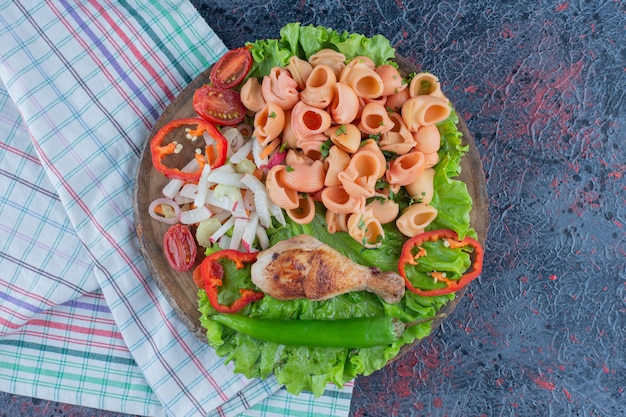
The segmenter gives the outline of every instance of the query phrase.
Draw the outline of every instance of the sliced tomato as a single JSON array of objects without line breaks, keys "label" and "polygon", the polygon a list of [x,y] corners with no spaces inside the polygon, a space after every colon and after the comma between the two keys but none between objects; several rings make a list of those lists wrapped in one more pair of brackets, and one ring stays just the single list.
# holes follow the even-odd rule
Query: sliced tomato
[{"label": "sliced tomato", "polygon": [[252,65],[253,59],[249,49],[245,47],[241,47],[229,51],[219,59],[217,63],[213,66],[209,77],[214,86],[221,88],[231,88],[241,83],[249,71]]},{"label": "sliced tomato", "polygon": [[193,266],[195,262],[197,254],[197,247],[194,239],[189,229],[186,225],[179,224],[175,224],[168,229],[164,235],[163,240],[163,247],[165,256],[172,268],[180,272],[184,272],[190,270]]},{"label": "sliced tomato", "polygon": [[225,89],[209,85],[204,85],[195,91],[192,104],[195,111],[203,119],[215,124],[232,126],[242,122],[246,113],[246,109],[242,102],[238,92],[230,89]]}]

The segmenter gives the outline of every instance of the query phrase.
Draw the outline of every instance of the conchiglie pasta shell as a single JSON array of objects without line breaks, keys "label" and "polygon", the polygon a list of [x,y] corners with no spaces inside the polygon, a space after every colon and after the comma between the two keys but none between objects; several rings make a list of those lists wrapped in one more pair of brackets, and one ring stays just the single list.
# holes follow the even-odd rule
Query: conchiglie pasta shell
[{"label": "conchiglie pasta shell", "polygon": [[363,147],[353,155],[350,161],[350,168],[355,169],[359,176],[371,176],[377,179],[379,178],[380,173],[385,171],[385,167],[381,167],[382,160],[378,157],[378,152],[372,148],[365,148]]},{"label": "conchiglie pasta shell", "polygon": [[358,127],[353,124],[345,124],[338,126],[334,126],[327,130],[325,134],[327,135],[334,144],[344,151],[349,153],[353,153],[357,151],[361,143],[361,133]]},{"label": "conchiglie pasta shell", "polygon": [[297,148],[303,149],[311,149],[311,146],[314,146],[316,150],[320,147],[322,143],[326,142],[329,139],[322,133],[315,133],[308,136],[297,139]]},{"label": "conchiglie pasta shell", "polygon": [[348,194],[357,197],[369,198],[375,196],[375,189],[376,181],[374,177],[367,177],[365,176],[357,177],[352,180],[349,178],[354,177],[353,172],[350,172],[350,167],[338,175],[342,185]]},{"label": "conchiglie pasta shell", "polygon": [[261,85],[256,77],[250,77],[242,87],[240,93],[240,97],[242,102],[247,109],[255,113],[260,111],[265,104],[265,99],[263,98],[262,89]]},{"label": "conchiglie pasta shell", "polygon": [[299,200],[299,204],[297,208],[293,209],[287,209],[286,212],[287,214],[295,223],[303,225],[310,223],[314,219],[315,215],[315,205],[312,199],[309,194],[304,194]]},{"label": "conchiglie pasta shell", "polygon": [[326,172],[324,183],[325,186],[336,186],[342,184],[338,177],[339,173],[345,170],[348,166],[350,162],[350,157],[347,152],[346,152],[336,145],[330,147],[328,155],[324,161],[324,165]]},{"label": "conchiglie pasta shell", "polygon": [[405,186],[405,188],[408,194],[414,201],[427,204],[431,203],[434,193],[434,179],[435,171],[431,168],[427,168],[419,175],[415,181]]},{"label": "conchiglie pasta shell", "polygon": [[363,197],[355,197],[348,194],[342,186],[325,187],[321,193],[321,201],[328,210],[341,214],[347,214],[361,211],[364,208],[366,199]]},{"label": "conchiglie pasta shell", "polygon": [[294,149],[289,149],[286,156],[285,161],[286,166],[300,165],[298,164],[313,165],[314,160],[309,158],[302,152],[298,150]]},{"label": "conchiglie pasta shell", "polygon": [[308,60],[310,64],[314,67],[321,65],[326,65],[330,67],[337,78],[339,77],[341,72],[345,66],[345,62],[346,58],[344,54],[334,50],[326,48],[328,49],[323,49],[310,56]]},{"label": "conchiglie pasta shell", "polygon": [[353,239],[367,248],[376,248],[381,245],[385,235],[381,223],[373,214],[371,208],[366,208],[361,212],[350,215],[347,222],[348,232]]},{"label": "conchiglie pasta shell", "polygon": [[435,152],[427,154],[424,155],[425,159],[425,168],[430,168],[436,166],[439,161],[439,157],[438,152]]},{"label": "conchiglie pasta shell", "polygon": [[342,231],[348,231],[347,223],[347,219],[348,215],[345,213],[337,213],[327,209],[325,217],[327,225],[327,229],[329,233],[333,234]]},{"label": "conchiglie pasta shell", "polygon": [[382,199],[376,199],[370,203],[366,205],[366,209],[369,208],[371,209],[373,214],[378,220],[381,224],[385,224],[393,222],[397,218],[399,211],[399,205],[394,201],[390,199],[380,200]]},{"label": "conchiglie pasta shell", "polygon": [[409,91],[411,97],[415,97],[421,95],[431,95],[446,99],[441,90],[440,83],[437,77],[431,73],[423,72],[415,75],[412,79],[409,85]]},{"label": "conchiglie pasta shell", "polygon": [[284,111],[285,119],[285,123],[282,134],[282,140],[286,148],[293,149],[297,148],[297,141],[298,139],[293,131],[291,123],[291,111]]},{"label": "conchiglie pasta shell", "polygon": [[439,131],[436,125],[430,125],[428,126],[423,126],[418,129],[418,131],[413,133],[413,137],[416,143],[415,149],[425,154],[436,152],[439,150],[441,141],[441,136]]},{"label": "conchiglie pasta shell", "polygon": [[342,124],[351,123],[357,116],[359,109],[359,101],[357,95],[351,87],[343,83],[336,83],[334,97],[329,107],[333,120],[338,124]]},{"label": "conchiglie pasta shell", "polygon": [[370,103],[376,103],[386,107],[387,96],[380,96],[377,98],[364,98],[362,99],[365,106],[366,105]]},{"label": "conchiglie pasta shell", "polygon": [[381,178],[385,174],[386,166],[386,159],[378,145],[375,140],[371,139],[367,139],[361,147],[356,153],[364,153],[366,152],[371,153],[378,158],[378,163],[377,165],[379,170],[377,174],[377,178]]},{"label": "conchiglie pasta shell", "polygon": [[297,89],[297,84],[287,69],[275,67],[271,69],[269,76],[264,76],[261,87],[262,89],[263,96],[266,102],[274,102],[284,110],[290,110],[299,100],[299,92]]},{"label": "conchiglie pasta shell", "polygon": [[285,185],[286,186],[297,191],[305,193],[313,193],[319,191],[324,187],[325,172],[323,162],[319,160],[310,165],[304,164],[297,164],[289,166],[282,174],[282,180]]},{"label": "conchiglie pasta shell", "polygon": [[383,133],[379,142],[379,146],[382,151],[392,152],[401,155],[407,153],[413,149],[415,145],[415,141],[412,132],[409,131],[400,114],[395,112],[389,113],[389,117],[394,124],[390,131]]},{"label": "conchiglie pasta shell", "polygon": [[284,182],[282,177],[286,171],[286,166],[282,165],[276,165],[270,169],[267,175],[265,185],[269,197],[275,204],[284,209],[296,209],[299,205],[299,199],[297,191],[288,187]]},{"label": "conchiglie pasta shell", "polygon": [[390,162],[389,167],[386,173],[386,178],[389,183],[404,186],[413,182],[421,175],[425,168],[425,163],[424,154],[417,151],[413,151],[400,156]]},{"label": "conchiglie pasta shell", "polygon": [[437,215],[437,211],[434,207],[424,203],[413,204],[403,211],[396,221],[396,225],[400,231],[400,232],[409,237],[412,237],[418,234],[423,233],[425,229],[430,223],[436,219]]},{"label": "conchiglie pasta shell", "polygon": [[399,111],[405,102],[410,98],[410,93],[407,87],[399,92],[388,96],[385,105],[386,107],[394,111]]},{"label": "conchiglie pasta shell", "polygon": [[360,64],[364,65],[373,70],[377,67],[376,66],[374,62],[370,57],[363,55],[358,55],[360,56],[355,56],[346,66]]},{"label": "conchiglie pasta shell", "polygon": [[295,55],[293,55],[289,60],[289,62],[286,68],[290,73],[292,77],[296,82],[298,90],[303,90],[305,87],[307,79],[311,73],[313,69],[312,65],[307,61],[302,59]]},{"label": "conchiglie pasta shell", "polygon": [[390,118],[386,109],[383,105],[375,102],[366,104],[361,113],[359,128],[361,131],[371,135],[378,135],[387,132],[393,128],[394,124]]},{"label": "conchiglie pasta shell", "polygon": [[368,98],[377,98],[381,96],[383,91],[383,86],[381,78],[375,71],[364,64],[358,63],[351,67],[344,80],[340,80],[351,87],[359,97]]},{"label": "conchiglie pasta shell", "polygon": [[265,146],[270,142],[276,138],[282,133],[285,123],[285,118],[284,111],[277,105],[275,103],[269,102],[258,112],[255,114],[254,123],[254,134],[261,145]]},{"label": "conchiglie pasta shell", "polygon": [[308,105],[303,102],[298,102],[294,107],[291,113],[291,127],[296,137],[300,140],[312,135],[324,132],[330,127],[332,121],[329,113],[323,110]]},{"label": "conchiglie pasta shell", "polygon": [[447,101],[439,97],[426,95],[424,96],[418,96],[411,98],[402,106],[401,113],[404,121],[410,131],[415,132],[422,126],[433,125],[447,119],[451,112],[450,108]]},{"label": "conchiglie pasta shell", "polygon": [[321,147],[327,140],[326,136],[322,134],[316,134],[303,139],[298,141],[298,146],[301,150],[303,155],[312,160],[323,160]]},{"label": "conchiglie pasta shell", "polygon": [[397,68],[391,65],[387,64],[383,64],[375,69],[375,71],[380,77],[383,84],[383,89],[382,96],[389,96],[397,93],[407,88],[408,86],[403,80],[403,79]]},{"label": "conchiglie pasta shell", "polygon": [[360,150],[352,156],[350,162],[344,171],[339,173],[337,176],[346,191],[351,195],[362,197],[372,197],[375,193],[375,188],[376,182],[379,177],[380,170],[380,160],[375,152],[366,149],[365,151]]},{"label": "conchiglie pasta shell", "polygon": [[324,109],[330,105],[334,97],[337,80],[335,75],[331,68],[327,65],[322,64],[314,67],[312,72],[308,78],[306,84],[305,89],[299,94],[302,101],[311,106]]},{"label": "conchiglie pasta shell", "polygon": [[394,153],[398,155],[402,155],[407,153],[411,151],[414,147],[415,143],[411,135],[403,135],[397,132],[390,131],[385,133],[381,136],[380,145],[381,150]]}]

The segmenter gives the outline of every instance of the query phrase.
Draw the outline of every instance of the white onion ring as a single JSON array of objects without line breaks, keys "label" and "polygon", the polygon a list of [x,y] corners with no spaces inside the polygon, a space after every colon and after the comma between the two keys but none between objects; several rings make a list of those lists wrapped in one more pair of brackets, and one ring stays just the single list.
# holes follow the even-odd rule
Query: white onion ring
[{"label": "white onion ring", "polygon": [[[163,198],[158,198],[151,203],[149,207],[149,213],[152,218],[158,221],[168,224],[174,224],[178,222],[181,210],[179,206],[171,199],[162,197]],[[168,218],[162,216],[156,213],[155,210],[156,207],[163,204],[168,205],[174,209],[175,215],[174,217]]]}]

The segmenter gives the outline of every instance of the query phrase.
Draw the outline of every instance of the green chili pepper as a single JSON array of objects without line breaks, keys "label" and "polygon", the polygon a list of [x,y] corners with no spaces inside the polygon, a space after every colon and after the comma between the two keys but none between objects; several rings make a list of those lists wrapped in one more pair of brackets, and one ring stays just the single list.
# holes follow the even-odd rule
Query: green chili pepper
[{"label": "green chili pepper", "polygon": [[245,316],[229,314],[217,314],[209,317],[225,326],[238,332],[264,341],[293,346],[323,347],[328,348],[365,348],[392,344],[400,337],[406,328],[421,323],[433,320],[443,316],[439,315],[408,323],[404,323],[394,318],[386,316],[372,318],[368,317],[330,320],[295,320],[261,319]]}]

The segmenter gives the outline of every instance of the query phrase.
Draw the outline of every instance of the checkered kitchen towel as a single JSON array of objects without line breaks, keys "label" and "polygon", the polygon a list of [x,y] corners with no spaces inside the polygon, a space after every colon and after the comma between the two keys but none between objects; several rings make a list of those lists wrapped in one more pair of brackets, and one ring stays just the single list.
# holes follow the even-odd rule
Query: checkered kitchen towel
[{"label": "checkered kitchen towel", "polygon": [[148,133],[162,111],[190,81],[227,50],[187,0],[174,0],[142,3],[125,0],[49,1],[1,0],[0,5],[0,236],[0,391],[133,414],[184,416],[217,415],[348,415],[352,386],[340,390],[330,385],[325,395],[317,399],[305,394],[293,397],[280,388],[274,379],[251,381],[235,373],[207,346],[190,334],[156,287],[140,255],[133,225],[132,191],[136,167]]}]

